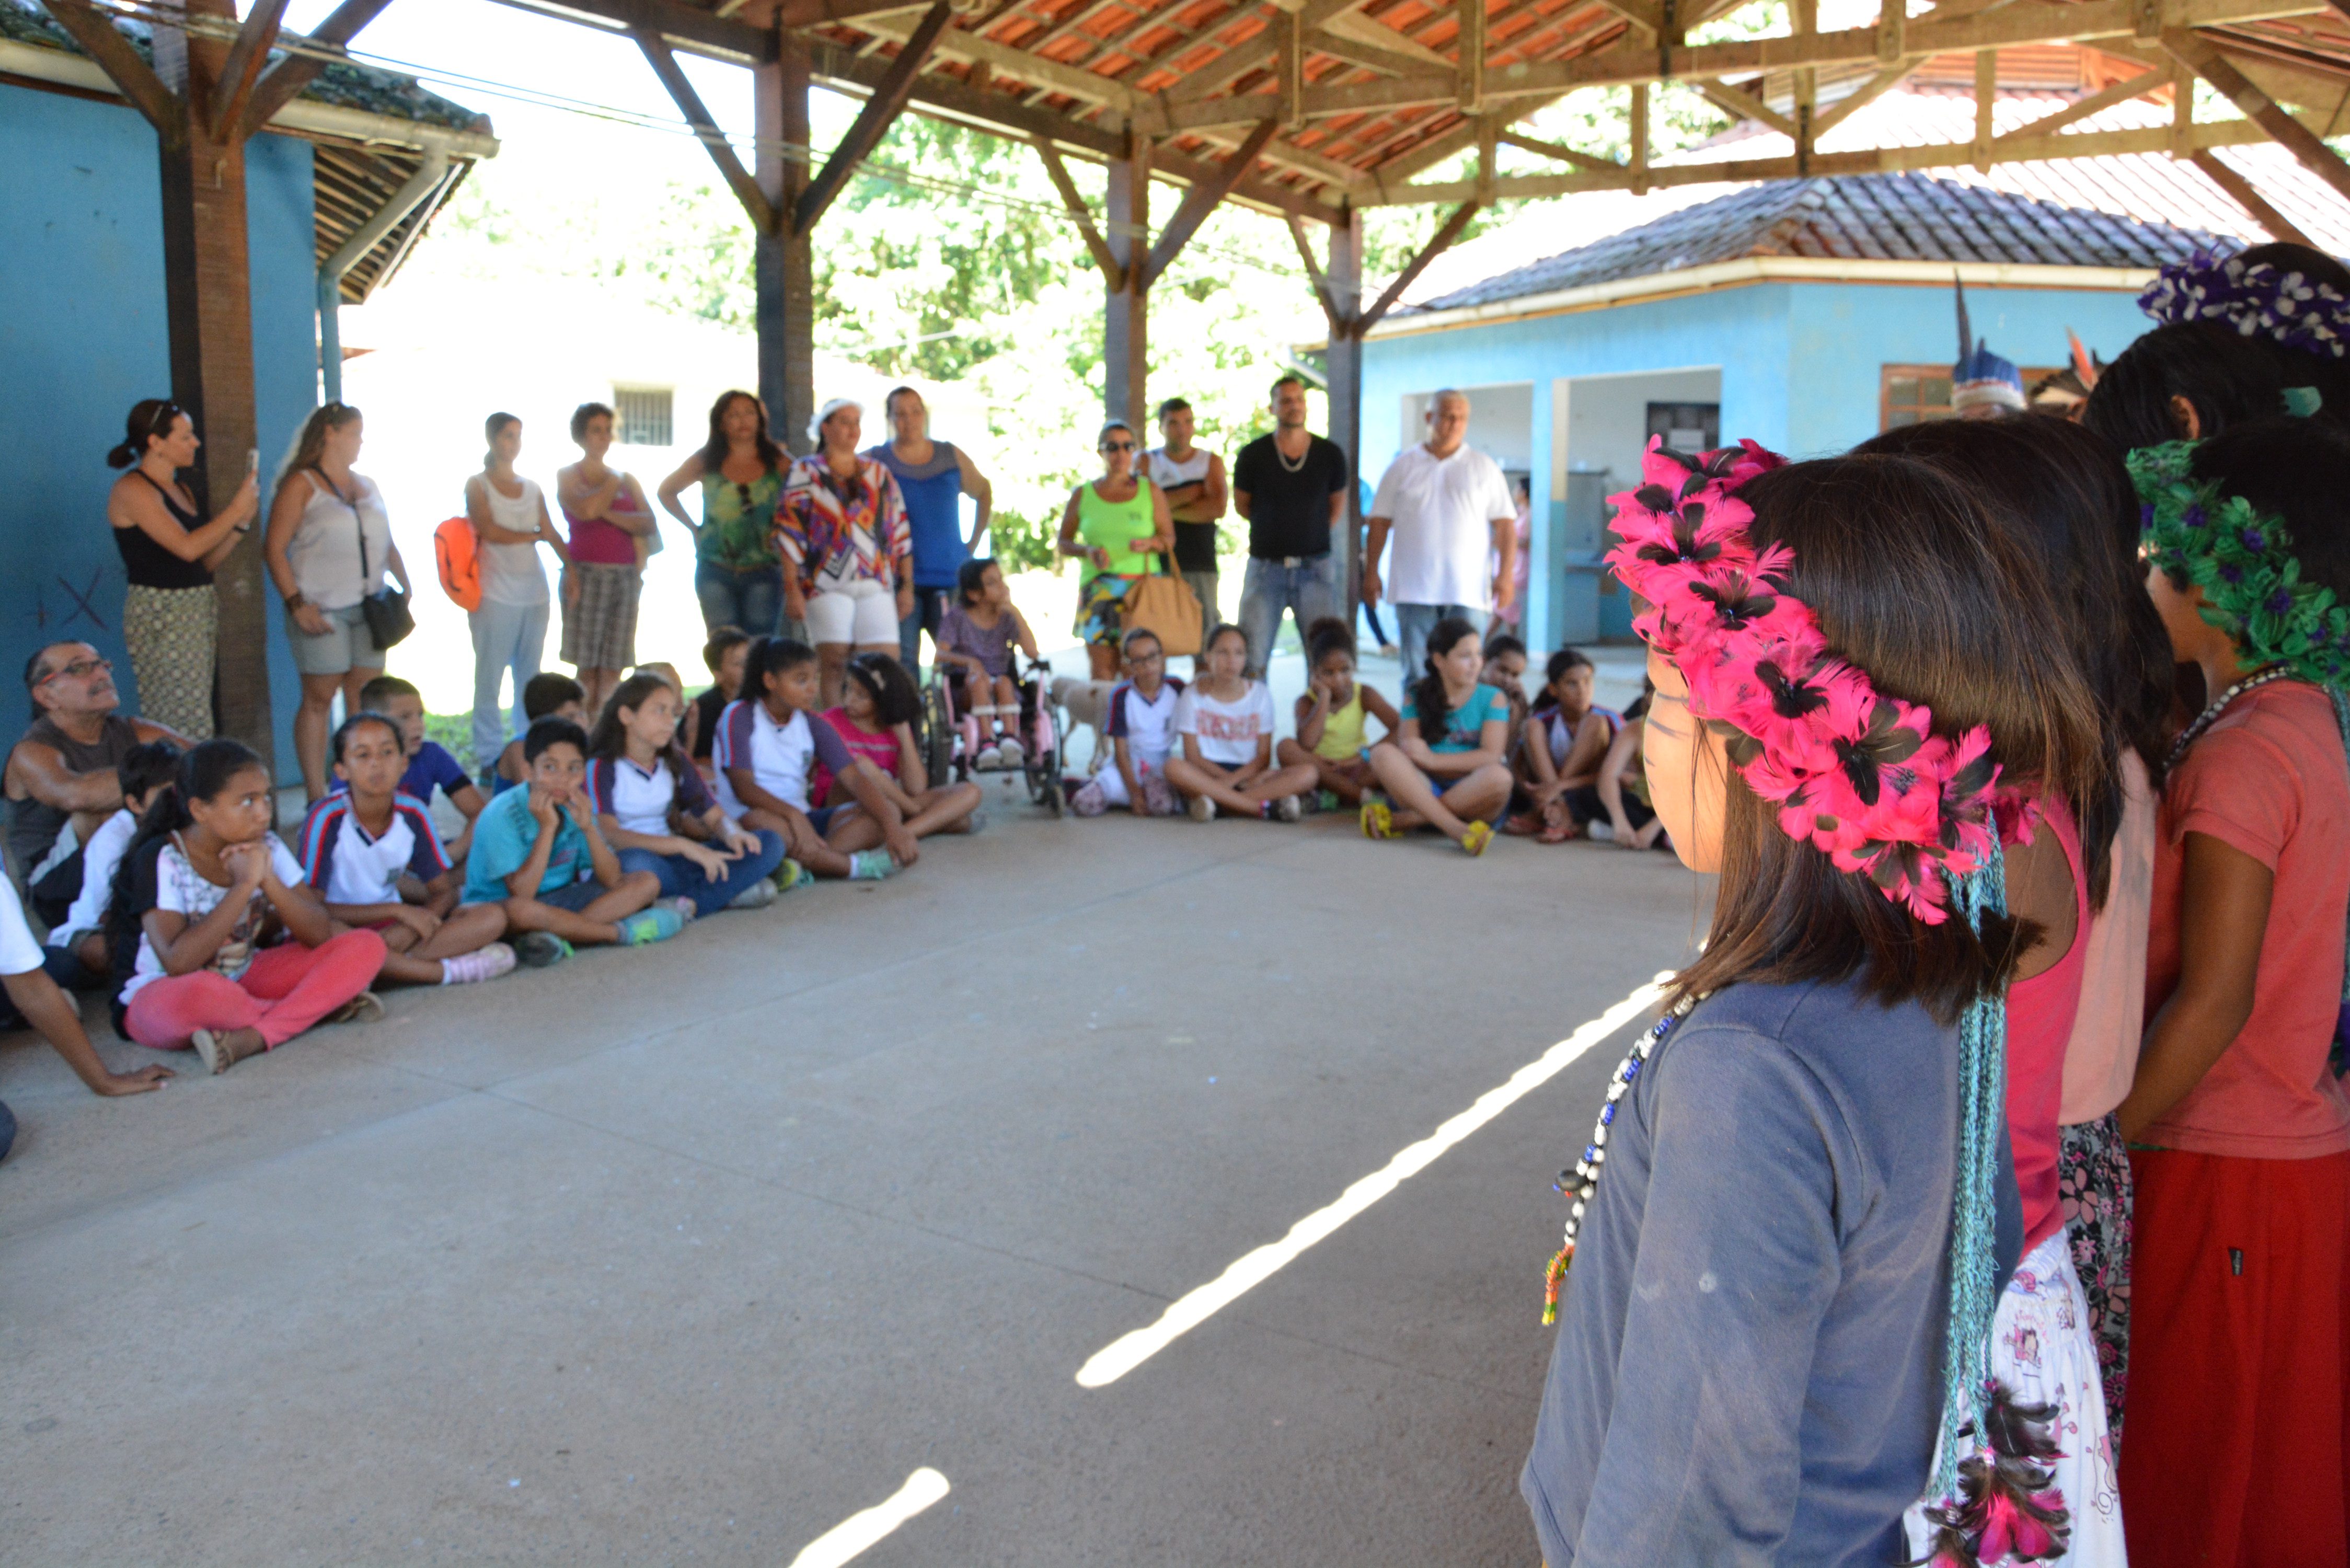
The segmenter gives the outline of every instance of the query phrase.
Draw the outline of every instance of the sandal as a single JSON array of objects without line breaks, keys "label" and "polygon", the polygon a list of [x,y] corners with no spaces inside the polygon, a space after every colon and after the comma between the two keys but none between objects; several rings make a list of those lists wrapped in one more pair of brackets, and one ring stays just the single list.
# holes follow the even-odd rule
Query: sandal
[{"label": "sandal", "polygon": [[1530,813],[1512,815],[1503,821],[1502,831],[1507,835],[1516,836],[1534,836],[1544,830],[1544,826],[1536,816]]},{"label": "sandal", "polygon": [[191,1044],[211,1075],[217,1075],[225,1072],[231,1064],[231,1060],[218,1033],[208,1029],[197,1029],[192,1034]]},{"label": "sandal", "polygon": [[1556,845],[1573,841],[1581,836],[1581,828],[1571,821],[1546,824],[1535,836],[1538,843],[1545,845]]},{"label": "sandal", "polygon": [[1469,823],[1460,844],[1462,849],[1472,857],[1482,857],[1493,836],[1493,830],[1489,823],[1481,820]]},{"label": "sandal", "polygon": [[1361,806],[1358,819],[1361,829],[1366,837],[1375,839],[1394,839],[1402,836],[1392,822],[1392,811],[1387,802],[1374,799],[1365,801]]},{"label": "sandal", "polygon": [[333,1024],[354,1022],[372,1023],[385,1017],[385,1007],[380,997],[370,991],[362,991],[323,1020],[323,1023]]}]

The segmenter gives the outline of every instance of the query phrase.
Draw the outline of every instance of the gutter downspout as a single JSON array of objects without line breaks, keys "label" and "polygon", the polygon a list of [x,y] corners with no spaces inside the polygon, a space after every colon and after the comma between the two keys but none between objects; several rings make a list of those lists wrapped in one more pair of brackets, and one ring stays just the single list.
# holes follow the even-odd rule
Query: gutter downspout
[{"label": "gutter downspout", "polygon": [[340,401],[339,286],[344,275],[443,183],[450,167],[450,151],[446,140],[427,136],[422,139],[424,157],[420,168],[364,225],[318,267],[317,301],[319,358],[324,401]]}]

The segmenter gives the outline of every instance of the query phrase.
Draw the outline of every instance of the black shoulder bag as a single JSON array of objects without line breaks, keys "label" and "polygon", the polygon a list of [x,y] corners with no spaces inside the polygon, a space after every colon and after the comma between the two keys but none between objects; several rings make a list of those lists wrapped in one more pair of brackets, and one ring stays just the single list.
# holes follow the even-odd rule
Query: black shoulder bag
[{"label": "black shoulder bag", "polygon": [[378,587],[378,574],[369,568],[363,515],[353,496],[346,497],[330,478],[328,485],[353,512],[359,535],[363,586],[362,612],[376,648],[387,650],[410,636],[416,627],[409,604],[409,595],[394,587]]}]

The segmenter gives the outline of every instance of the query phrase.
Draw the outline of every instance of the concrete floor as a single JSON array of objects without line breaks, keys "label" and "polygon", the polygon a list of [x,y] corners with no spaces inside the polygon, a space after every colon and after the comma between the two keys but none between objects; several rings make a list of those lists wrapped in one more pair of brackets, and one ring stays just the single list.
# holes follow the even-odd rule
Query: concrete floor
[{"label": "concrete floor", "polygon": [[0,1561],[26,1563],[788,1563],[811,1541],[933,1466],[952,1491],[857,1560],[864,1564],[1534,1564],[1536,1552],[1514,1489],[1547,1355],[1538,1278],[1563,1215],[1550,1179],[1580,1144],[1628,1027],[1120,1383],[1087,1391],[1073,1376],[1088,1356],[1312,1212],[1686,952],[1703,909],[1700,886],[1664,856],[1503,840],[1474,863],[1436,839],[1372,846],[1339,818],[1301,825],[1050,820],[1007,798],[976,840],[933,842],[919,867],[882,886],[820,886],[760,913],[716,916],[661,949],[600,953],[456,994],[395,992],[384,1023],[324,1031],[234,1071],[124,1102],[90,1097],[33,1036],[0,1037],[0,1091],[24,1126],[0,1181]]}]

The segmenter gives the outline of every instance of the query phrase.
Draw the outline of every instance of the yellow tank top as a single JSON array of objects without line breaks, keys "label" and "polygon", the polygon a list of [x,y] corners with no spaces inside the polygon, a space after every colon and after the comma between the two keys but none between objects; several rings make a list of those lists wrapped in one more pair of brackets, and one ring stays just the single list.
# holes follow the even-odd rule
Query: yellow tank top
[{"label": "yellow tank top", "polygon": [[1316,755],[1324,760],[1336,762],[1355,760],[1359,756],[1365,739],[1365,710],[1362,685],[1357,681],[1347,703],[1326,713],[1321,736],[1314,749]]},{"label": "yellow tank top", "polygon": [[1137,494],[1125,502],[1110,502],[1100,496],[1093,482],[1087,482],[1079,489],[1078,539],[1085,545],[1107,549],[1111,564],[1108,570],[1127,577],[1148,575],[1157,569],[1153,557],[1127,548],[1136,539],[1149,539],[1156,532],[1151,489],[1148,480],[1138,480]]}]

